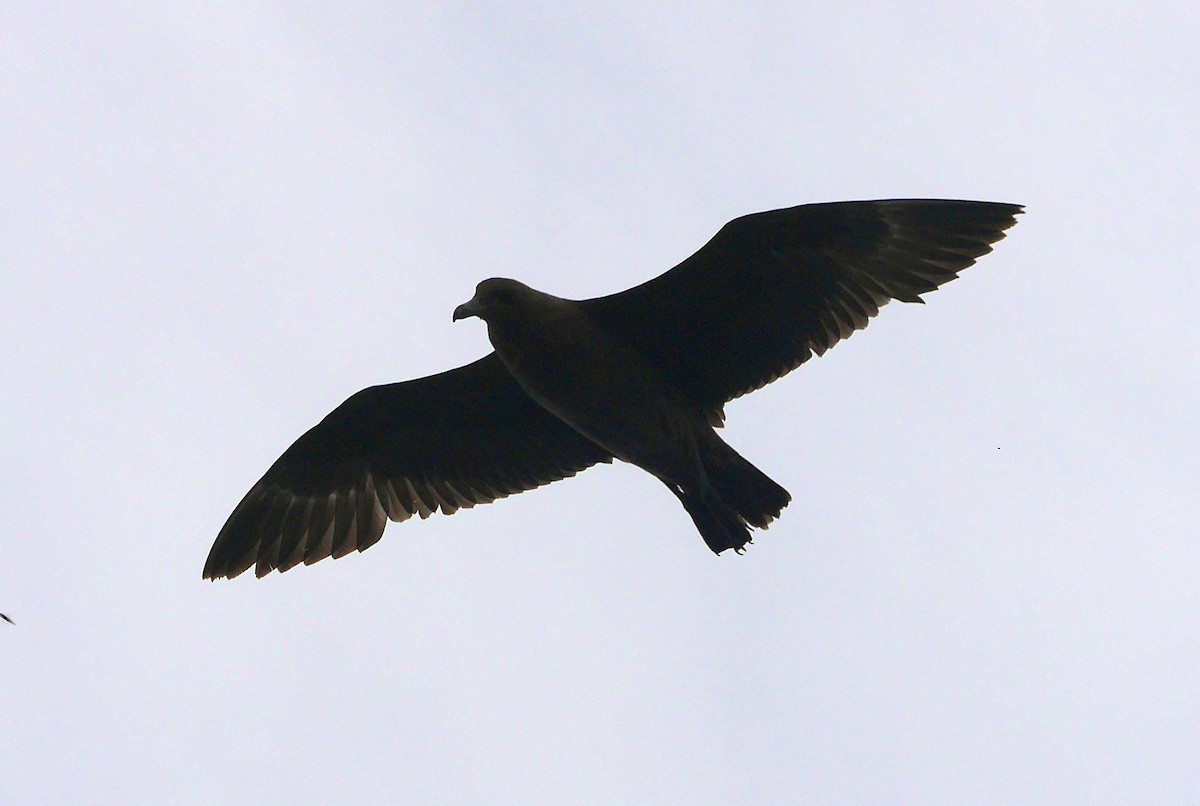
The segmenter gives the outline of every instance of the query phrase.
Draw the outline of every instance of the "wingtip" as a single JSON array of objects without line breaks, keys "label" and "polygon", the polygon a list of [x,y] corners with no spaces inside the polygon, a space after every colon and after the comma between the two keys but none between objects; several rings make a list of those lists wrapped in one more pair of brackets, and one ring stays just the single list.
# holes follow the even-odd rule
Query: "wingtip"
[{"label": "wingtip", "polygon": [[202,580],[214,582],[221,579],[231,578],[231,575],[226,574],[223,570],[218,570],[210,565],[206,564],[202,574]]},{"label": "wingtip", "polygon": [[201,579],[214,582],[221,579],[230,579],[242,572],[233,568],[227,558],[222,556],[217,549],[222,544],[219,537],[212,550],[204,566]]}]

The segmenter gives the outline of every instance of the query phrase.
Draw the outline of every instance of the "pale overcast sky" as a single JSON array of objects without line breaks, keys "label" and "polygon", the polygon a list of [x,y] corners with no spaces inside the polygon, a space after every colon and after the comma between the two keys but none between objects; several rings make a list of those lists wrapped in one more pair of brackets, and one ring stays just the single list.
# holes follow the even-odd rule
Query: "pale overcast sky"
[{"label": "pale overcast sky", "polygon": [[[17,624],[0,624],[0,799],[7,803],[969,803],[1200,803],[1200,347],[1196,237],[1200,208],[1200,12],[1193,3],[961,4],[520,4],[489,12],[474,4],[10,3],[0,9],[0,606]],[[738,214],[807,202],[913,196],[1022,202],[1028,211],[995,252],[919,306],[891,304],[867,330],[769,388],[730,405],[724,438],[793,493],[794,502],[744,556],[712,556],[669,491],[631,466],[599,466],[572,480],[454,515],[394,524],[369,552],[259,580],[200,581],[205,554],[232,506],[290,442],[358,388],[450,369],[490,350],[478,320],[451,324],[451,312],[485,276],[511,276],[565,297],[618,291],[670,268]]]}]

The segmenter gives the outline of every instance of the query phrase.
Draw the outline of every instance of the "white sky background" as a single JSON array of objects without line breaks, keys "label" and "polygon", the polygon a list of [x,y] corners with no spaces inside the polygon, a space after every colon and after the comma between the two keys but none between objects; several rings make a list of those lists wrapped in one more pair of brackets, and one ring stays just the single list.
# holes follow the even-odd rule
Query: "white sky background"
[{"label": "white sky background", "polygon": [[[840,5],[614,7],[581,12],[553,2],[512,11],[334,5],[3,3],[0,16],[0,608],[18,623],[0,626],[0,794],[4,802],[810,803],[1194,803],[1200,800],[1200,452],[1196,234],[1200,208],[1200,13],[1193,4]],[[489,350],[481,323],[449,321],[482,277],[513,276],[565,297],[618,291],[671,267],[737,214],[806,202],[901,196],[977,198],[1028,204],[1028,212],[996,251],[922,306],[889,305],[869,329],[770,388],[730,405],[726,439],[793,493],[795,501],[745,556],[712,556],[669,491],[630,466],[594,468],[575,479],[455,515],[394,525],[370,552],[257,581],[201,582],[203,559],[231,507],[290,442],[356,389],[456,367]]]}]

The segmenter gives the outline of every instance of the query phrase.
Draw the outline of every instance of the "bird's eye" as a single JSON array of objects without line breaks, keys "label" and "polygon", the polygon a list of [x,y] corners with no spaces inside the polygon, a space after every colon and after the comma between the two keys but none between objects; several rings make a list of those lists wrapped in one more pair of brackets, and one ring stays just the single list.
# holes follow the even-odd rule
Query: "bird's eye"
[{"label": "bird's eye", "polygon": [[508,289],[496,291],[493,296],[494,302],[504,305],[511,305],[515,300],[514,292]]}]

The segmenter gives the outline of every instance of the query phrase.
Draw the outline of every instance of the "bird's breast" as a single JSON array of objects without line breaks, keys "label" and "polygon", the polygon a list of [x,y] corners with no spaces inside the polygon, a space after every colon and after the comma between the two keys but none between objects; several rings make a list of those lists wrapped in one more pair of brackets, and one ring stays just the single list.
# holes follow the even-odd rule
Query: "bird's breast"
[{"label": "bird's breast", "polygon": [[633,350],[617,342],[581,315],[512,333],[489,328],[489,337],[510,373],[535,402],[619,458],[644,466],[661,463],[660,455],[675,455],[689,443],[692,416],[654,369]]}]

